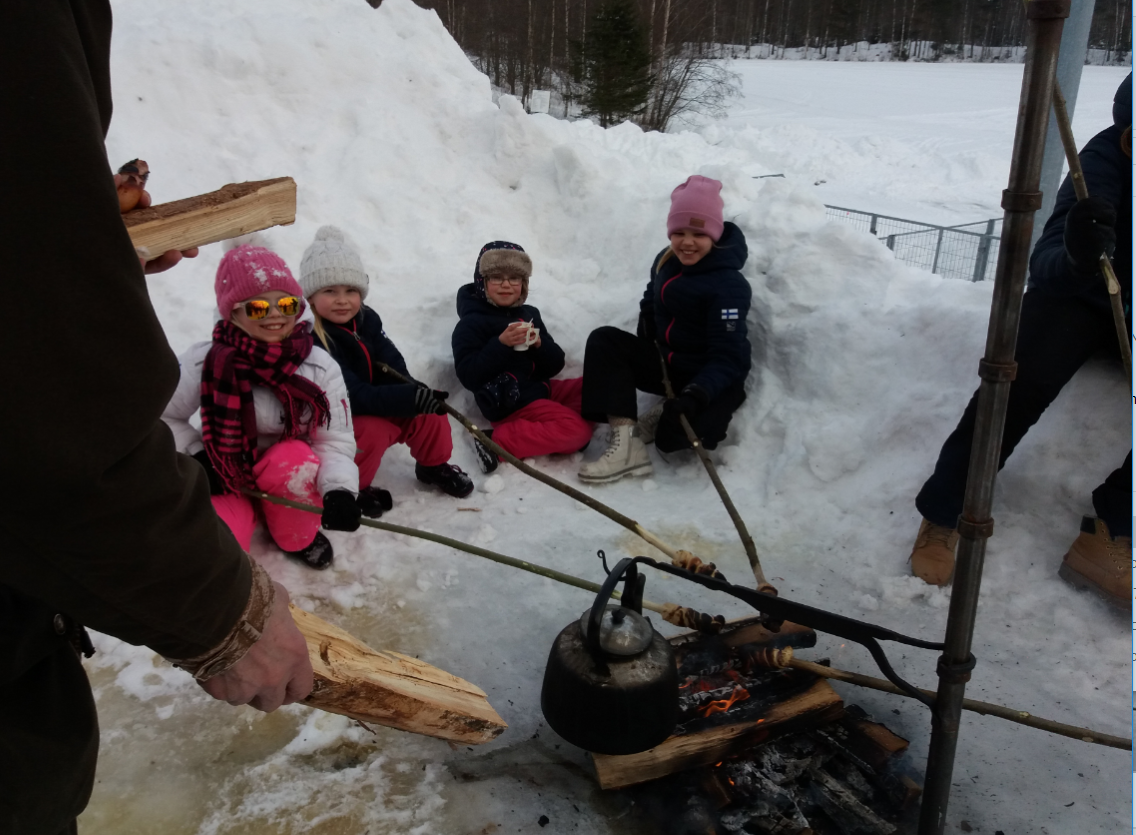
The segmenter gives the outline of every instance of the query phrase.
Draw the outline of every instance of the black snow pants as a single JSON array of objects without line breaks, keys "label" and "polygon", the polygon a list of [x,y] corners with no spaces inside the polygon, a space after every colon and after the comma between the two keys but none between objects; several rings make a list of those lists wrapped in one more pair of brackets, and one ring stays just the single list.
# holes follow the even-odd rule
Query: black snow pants
[{"label": "black snow pants", "polygon": [[[638,418],[636,390],[660,395],[665,394],[659,351],[653,341],[610,326],[603,326],[590,333],[586,346],[582,390],[582,414],[585,419],[605,423],[610,416]],[[731,417],[746,399],[743,380],[732,385],[689,420],[705,449],[713,450],[725,437]],[[664,413],[657,428],[654,443],[662,453],[691,447],[678,418]],[[679,374],[671,367],[667,367],[676,395],[690,381],[690,377]]]},{"label": "black snow pants", "polygon": [[[1117,337],[1110,311],[1077,299],[1057,298],[1031,290],[1024,296],[1016,349],[1017,375],[1011,385],[999,465],[1001,469],[1019,442],[1078,369],[1098,351],[1119,357]],[[916,505],[923,517],[938,525],[954,527],[961,515],[976,417],[978,393],[974,394],[958,425],[943,445],[934,472],[916,497]],[[1123,462],[1091,495],[1097,516],[1107,523],[1112,536],[1132,536],[1131,450]],[[1125,437],[1124,427],[1117,427],[1116,438]]]}]

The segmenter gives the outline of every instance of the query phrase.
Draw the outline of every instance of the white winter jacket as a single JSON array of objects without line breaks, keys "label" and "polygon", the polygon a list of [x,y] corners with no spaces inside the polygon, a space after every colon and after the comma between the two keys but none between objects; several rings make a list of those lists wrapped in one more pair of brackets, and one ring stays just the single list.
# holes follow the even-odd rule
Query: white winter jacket
[{"label": "white winter jacket", "polygon": [[[295,373],[316,384],[326,395],[330,407],[331,421],[329,427],[305,428],[297,437],[308,442],[320,461],[317,486],[321,496],[336,488],[358,494],[359,476],[354,460],[356,446],[346,388],[339,365],[318,343]],[[161,417],[173,432],[177,451],[192,455],[204,449],[200,431],[189,422],[199,411],[201,404],[200,388],[203,362],[213,343],[209,341],[193,345],[179,359],[181,375],[177,389]],[[284,426],[283,406],[273,392],[265,386],[253,385],[253,396],[258,434],[257,447],[263,450],[280,440]]]}]

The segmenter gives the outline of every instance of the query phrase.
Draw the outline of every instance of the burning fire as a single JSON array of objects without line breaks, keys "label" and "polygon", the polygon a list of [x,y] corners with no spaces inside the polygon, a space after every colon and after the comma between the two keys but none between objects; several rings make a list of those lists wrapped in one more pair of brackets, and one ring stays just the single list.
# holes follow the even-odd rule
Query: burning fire
[{"label": "burning fire", "polygon": [[701,714],[704,717],[708,717],[716,713],[725,712],[736,703],[750,698],[750,694],[748,690],[740,686],[736,686],[730,696],[726,699],[713,701],[708,704],[702,709]]}]

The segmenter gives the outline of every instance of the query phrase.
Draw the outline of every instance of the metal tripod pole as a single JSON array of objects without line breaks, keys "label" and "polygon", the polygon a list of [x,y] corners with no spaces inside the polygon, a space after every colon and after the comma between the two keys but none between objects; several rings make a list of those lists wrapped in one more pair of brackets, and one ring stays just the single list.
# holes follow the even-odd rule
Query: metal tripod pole
[{"label": "metal tripod pole", "polygon": [[971,648],[987,538],[992,534],[991,508],[1010,387],[1016,372],[1014,358],[1034,215],[1041,204],[1040,173],[1063,24],[1069,13],[1070,0],[1030,0],[1025,8],[1028,22],[1027,49],[1008,188],[1003,193],[1004,221],[984,358],[979,363],[980,384],[975,427],[962,515],[958,525],[960,538],[943,655],[938,662],[939,684],[932,719],[932,730],[918,835],[941,835],[944,830],[965,688],[975,661]]}]

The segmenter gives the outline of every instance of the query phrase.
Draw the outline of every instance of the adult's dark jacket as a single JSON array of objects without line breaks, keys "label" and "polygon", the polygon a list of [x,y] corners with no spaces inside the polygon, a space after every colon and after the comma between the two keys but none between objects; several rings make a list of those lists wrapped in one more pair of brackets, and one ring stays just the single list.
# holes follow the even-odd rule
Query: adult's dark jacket
[{"label": "adult's dark jacket", "polygon": [[653,262],[649,281],[641,303],[639,335],[655,339],[664,349],[669,364],[679,379],[688,380],[684,385],[698,385],[713,401],[731,385],[745,380],[751,367],[751,348],[747,335],[746,319],[752,296],[750,285],[740,272],[746,261],[748,250],[742,229],[726,221],[722,237],[697,264],[685,268],[673,254],[664,260],[669,247],[660,252]]},{"label": "adult's dark jacket", "polygon": [[404,358],[390,339],[386,336],[380,315],[365,304],[351,321],[341,325],[323,319],[324,330],[329,340],[330,353],[338,362],[344,377],[353,414],[383,417],[410,417],[416,414],[415,401],[416,385],[404,383],[381,370],[380,362],[410,379]]},{"label": "adult's dark jacket", "polygon": [[[1115,124],[1095,135],[1079,153],[1088,194],[1106,199],[1117,210],[1116,234],[1117,240],[1112,259],[1126,308],[1131,304],[1132,252],[1132,160],[1122,147],[1122,140],[1132,121],[1131,80],[1131,75],[1121,86],[1113,112]],[[1077,277],[1070,268],[1064,246],[1064,227],[1069,210],[1077,201],[1071,178],[1067,176],[1059,189],[1053,212],[1047,222],[1030,258],[1029,286],[1031,291],[1064,298],[1079,298],[1106,310],[1110,307],[1104,278],[1099,271],[1088,277]]]},{"label": "adult's dark jacket", "polygon": [[[89,685],[68,640],[54,629],[57,614],[176,659],[201,655],[223,641],[249,601],[251,573],[247,558],[210,506],[207,478],[197,462],[175,453],[172,438],[159,416],[178,379],[178,367],[150,303],[141,269],[123,225],[103,142],[111,114],[109,63],[111,11],[107,0],[6,0],[0,6],[0,175],[7,198],[0,203],[0,267],[9,311],[3,334],[3,352],[14,359],[5,375],[0,422],[0,475],[8,488],[0,508],[0,763],[0,834],[56,835],[87,805],[98,739]],[[51,327],[31,311],[43,310],[47,298]]]},{"label": "adult's dark jacket", "polygon": [[[480,296],[474,283],[461,286],[457,294],[457,310],[459,319],[452,336],[452,350],[459,381],[474,394],[479,407],[489,421],[498,421],[536,400],[549,398],[551,391],[548,381],[563,369],[565,353],[555,342],[545,326],[538,309],[528,304],[507,308],[495,306]],[[541,346],[518,351],[501,343],[499,337],[509,324],[518,321],[532,322],[540,330]]]}]

